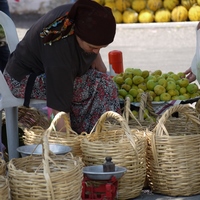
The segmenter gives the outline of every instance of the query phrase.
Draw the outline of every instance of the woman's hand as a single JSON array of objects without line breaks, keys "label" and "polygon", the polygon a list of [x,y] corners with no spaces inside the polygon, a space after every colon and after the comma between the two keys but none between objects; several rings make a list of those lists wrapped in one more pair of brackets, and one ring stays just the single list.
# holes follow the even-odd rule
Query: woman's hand
[{"label": "woman's hand", "polygon": [[196,75],[194,74],[193,73],[191,69],[191,67],[184,72],[186,76],[186,78],[190,81],[188,82],[192,82],[196,80]]},{"label": "woman's hand", "polygon": [[98,53],[96,58],[93,62],[91,66],[92,68],[97,70],[98,71],[105,73],[107,72],[107,69],[101,57],[100,53]]}]

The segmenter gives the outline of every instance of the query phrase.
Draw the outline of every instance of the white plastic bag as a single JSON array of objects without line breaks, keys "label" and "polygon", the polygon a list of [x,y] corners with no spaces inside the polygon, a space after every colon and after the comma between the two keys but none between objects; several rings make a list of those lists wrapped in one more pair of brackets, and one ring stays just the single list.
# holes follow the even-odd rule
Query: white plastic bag
[{"label": "white plastic bag", "polygon": [[191,69],[194,75],[195,74],[196,76],[196,80],[197,78],[198,83],[200,83],[200,29],[196,30],[196,52],[192,61],[191,68]]}]

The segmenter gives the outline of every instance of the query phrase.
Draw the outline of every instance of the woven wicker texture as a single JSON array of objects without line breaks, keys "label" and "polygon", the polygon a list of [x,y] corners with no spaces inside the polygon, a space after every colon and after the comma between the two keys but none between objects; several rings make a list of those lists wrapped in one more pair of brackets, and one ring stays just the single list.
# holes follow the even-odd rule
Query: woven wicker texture
[{"label": "woven wicker texture", "polygon": [[[196,114],[195,110],[188,105],[175,105],[166,111],[161,117],[157,125],[152,131],[147,133],[148,142],[147,151],[147,175],[149,180],[150,186],[153,192],[173,196],[188,196],[198,194],[200,193],[200,147],[200,122]],[[171,117],[171,115],[176,112],[181,114],[180,118]]]},{"label": "woven wicker texture", "polygon": [[[130,103],[130,99],[128,96],[125,100],[125,104],[123,114],[123,116],[126,120],[131,128],[144,129],[144,130],[147,128],[151,129],[152,125],[153,127],[155,123],[153,119],[153,118],[157,118],[157,114],[154,111],[152,104],[151,98],[149,94],[150,93],[142,93],[141,98],[140,104],[138,112],[138,118],[135,117],[132,112],[130,108],[131,106],[130,107],[131,101]],[[147,117],[145,120],[144,115],[148,116]],[[147,112],[148,109],[148,114]]]},{"label": "woven wicker texture", "polygon": [[[74,131],[71,128],[70,124],[70,120],[68,116],[63,111],[62,114],[59,116],[64,118],[66,128],[66,132],[57,131],[55,128],[56,127],[53,127],[50,135],[49,136],[49,143],[54,143],[63,144],[71,147],[72,148],[72,152],[74,156],[81,156],[82,154],[82,152],[80,146],[80,142],[83,136],[85,135],[79,135]],[[45,130],[41,127],[37,126],[34,126],[29,129],[28,128],[24,129],[24,132],[23,141],[25,145],[36,144],[40,143],[42,135],[44,131]]]},{"label": "woven wicker texture", "polygon": [[0,175],[1,175],[5,176],[6,174],[6,167],[7,165],[4,159],[3,160],[3,155],[1,151],[0,154]]},{"label": "woven wicker texture", "polygon": [[7,178],[4,176],[0,175],[0,199],[3,200],[9,200],[9,186]]},{"label": "woven wicker texture", "polygon": [[[103,164],[106,156],[111,156],[114,163],[118,166],[122,166],[127,168],[127,171],[123,177],[119,180],[118,193],[118,199],[126,199],[133,198],[139,196],[143,187],[145,179],[146,173],[146,139],[143,132],[136,129],[130,129],[127,123],[124,118],[120,115],[112,111],[108,111],[102,115],[93,129],[86,137],[82,139],[81,145],[82,153],[83,153],[82,157],[83,161],[86,166],[97,165]],[[110,121],[116,120],[120,125],[116,124],[109,124],[105,122],[109,119],[111,119]]]},{"label": "woven wicker texture", "polygon": [[73,200],[81,200],[82,185],[83,173],[82,174],[83,163],[79,157],[75,157],[70,153],[63,155],[54,155],[50,154],[49,149],[49,145],[48,138],[53,128],[56,121],[63,113],[59,112],[55,117],[50,126],[44,133],[42,138],[43,150],[43,154],[40,156],[29,156],[21,158],[15,158],[10,160],[8,164],[8,175],[10,188],[11,192],[11,196],[12,200],[16,200],[21,199],[26,200],[30,199],[35,200],[56,200],[60,199]]},{"label": "woven wicker texture", "polygon": [[[18,108],[18,126],[23,130],[25,128],[31,128],[33,126],[40,126],[47,130],[48,126],[49,128],[50,122],[45,114],[41,112],[35,108],[31,107],[32,108],[23,107],[25,106],[21,106],[19,107]],[[2,114],[2,119],[4,124],[6,119],[5,113],[4,111]]]}]

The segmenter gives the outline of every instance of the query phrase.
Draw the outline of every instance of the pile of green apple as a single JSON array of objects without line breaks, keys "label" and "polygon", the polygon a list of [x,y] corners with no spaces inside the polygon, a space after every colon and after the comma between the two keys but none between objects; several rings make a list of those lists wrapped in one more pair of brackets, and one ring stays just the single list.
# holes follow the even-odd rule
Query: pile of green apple
[{"label": "pile of green apple", "polygon": [[148,91],[153,101],[157,102],[161,101],[180,100],[185,100],[193,98],[200,96],[200,90],[195,82],[190,83],[183,72],[175,73],[172,72],[164,73],[160,70],[155,70],[153,73],[147,70],[143,70],[136,68],[126,68],[124,72],[120,74],[114,75],[113,79],[117,86],[118,90],[118,96],[120,99],[124,99],[129,96],[131,102],[140,102],[141,98],[141,94]]}]

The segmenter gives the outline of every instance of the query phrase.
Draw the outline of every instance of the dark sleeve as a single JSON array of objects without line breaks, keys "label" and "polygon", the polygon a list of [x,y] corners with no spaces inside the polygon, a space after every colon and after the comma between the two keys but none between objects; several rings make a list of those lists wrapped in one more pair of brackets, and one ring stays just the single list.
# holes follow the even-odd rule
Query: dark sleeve
[{"label": "dark sleeve", "polygon": [[75,78],[73,73],[72,70],[68,70],[69,66],[61,64],[58,66],[54,61],[56,60],[51,60],[53,61],[52,63],[48,65],[46,72],[46,82],[47,102],[47,106],[53,109],[60,111],[69,112],[70,110],[71,103],[73,94],[73,86],[74,78]]},{"label": "dark sleeve", "polygon": [[73,53],[72,47],[69,47],[69,42],[68,43],[65,38],[65,40],[59,41],[60,42],[55,42],[52,46],[46,45],[44,49],[43,56],[43,63],[46,76],[47,102],[47,106],[53,109],[60,111],[69,112],[73,95],[73,84],[74,80],[77,75],[79,68],[78,68],[80,60],[78,55],[77,53]]}]

